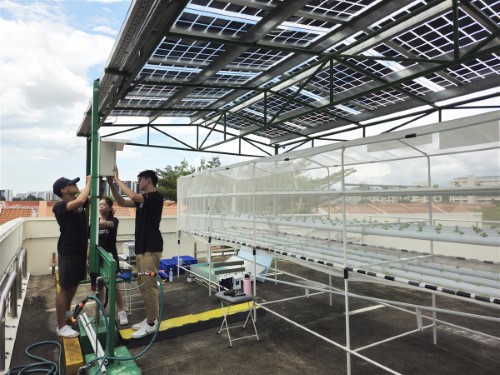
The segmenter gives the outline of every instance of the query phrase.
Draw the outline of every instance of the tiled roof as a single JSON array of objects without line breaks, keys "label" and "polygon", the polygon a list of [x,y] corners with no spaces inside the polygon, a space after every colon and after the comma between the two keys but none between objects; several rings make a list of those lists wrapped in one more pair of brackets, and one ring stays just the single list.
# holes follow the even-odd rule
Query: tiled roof
[{"label": "tiled roof", "polygon": [[33,212],[32,208],[20,208],[10,207],[7,207],[3,208],[0,214],[0,225],[17,218],[24,217],[33,217],[32,212]]},{"label": "tiled roof", "polygon": [[453,209],[452,209],[446,212],[467,212],[477,210],[481,208],[482,206],[478,204],[474,204],[462,205],[456,204],[458,205],[454,205]]},{"label": "tiled roof", "polygon": [[164,202],[162,215],[165,216],[176,216],[177,214],[177,202],[167,201],[165,202]]},{"label": "tiled roof", "polygon": [[113,205],[114,213],[115,216],[118,217],[135,217],[135,208],[131,207],[121,207],[117,205]]},{"label": "tiled roof", "polygon": [[400,213],[404,213],[404,214],[408,213],[412,213],[414,212],[410,206],[403,204],[376,204],[377,209],[381,210],[385,213],[390,212],[391,214]]},{"label": "tiled roof", "polygon": [[32,208],[37,208],[39,204],[42,201],[6,201],[4,202],[6,207],[24,208],[28,208],[34,207]]},{"label": "tiled roof", "polygon": [[[396,203],[392,204],[386,203],[372,203],[370,204],[347,204],[346,207],[347,214],[384,214],[388,215],[407,214],[428,213],[429,207],[427,203],[408,203],[400,204]],[[460,205],[451,203],[441,204],[432,203],[433,213],[469,212],[480,208],[482,205],[468,204]],[[334,214],[338,214],[342,212],[342,205],[335,205],[331,207],[330,213]],[[329,211],[327,206],[321,206],[320,208],[322,213],[325,214]]]},{"label": "tiled roof", "polygon": [[[30,217],[34,216],[43,217],[54,217],[52,210],[57,201],[7,201],[2,209],[0,215],[0,225],[17,218],[22,217]],[[164,201],[162,216],[167,217],[177,216],[177,206],[176,202],[168,201]],[[131,207],[121,207],[114,204],[115,214],[116,217],[135,217],[135,208]],[[33,210],[36,213],[33,215]]]}]

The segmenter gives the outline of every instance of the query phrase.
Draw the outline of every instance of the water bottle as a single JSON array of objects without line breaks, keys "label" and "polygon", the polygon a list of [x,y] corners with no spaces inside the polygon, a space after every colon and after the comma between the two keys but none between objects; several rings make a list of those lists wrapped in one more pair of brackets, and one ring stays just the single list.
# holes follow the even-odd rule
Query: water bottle
[{"label": "water bottle", "polygon": [[169,282],[172,282],[173,280],[173,270],[174,269],[170,268],[169,273]]},{"label": "water bottle", "polygon": [[250,273],[246,274],[245,275],[243,281],[243,292],[248,296],[252,296],[252,282],[250,277]]}]

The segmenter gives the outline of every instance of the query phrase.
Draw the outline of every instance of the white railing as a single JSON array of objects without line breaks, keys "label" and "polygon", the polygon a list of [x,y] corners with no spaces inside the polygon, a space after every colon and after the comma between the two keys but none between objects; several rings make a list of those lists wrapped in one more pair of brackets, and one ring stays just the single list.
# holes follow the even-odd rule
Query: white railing
[{"label": "white railing", "polygon": [[22,280],[27,278],[27,252],[25,247],[21,246],[15,251],[15,255],[11,259],[7,267],[4,271],[0,283],[0,361],[0,371],[4,371],[6,366],[5,363],[6,356],[5,343],[6,338],[5,331],[6,314],[9,313],[11,318],[18,318],[18,313],[17,309],[18,301],[22,294]]}]

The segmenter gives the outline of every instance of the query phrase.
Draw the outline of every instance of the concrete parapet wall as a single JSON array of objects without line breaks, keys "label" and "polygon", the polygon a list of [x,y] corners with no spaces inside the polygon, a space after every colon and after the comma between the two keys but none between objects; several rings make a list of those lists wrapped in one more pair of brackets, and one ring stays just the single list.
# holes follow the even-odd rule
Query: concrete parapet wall
[{"label": "concrete parapet wall", "polygon": [[[22,227],[24,233],[22,238],[28,251],[28,272],[34,275],[43,275],[51,272],[51,266],[52,254],[57,252],[57,243],[59,236],[59,228],[55,218],[29,218],[24,220]],[[163,235],[164,245],[162,258],[170,258],[179,254],[179,248],[177,242],[177,221],[176,217],[164,217],[161,222],[160,229]],[[119,253],[122,252],[122,242],[134,241],[134,234],[135,218],[119,217],[120,222],[117,247]],[[196,239],[181,236],[180,254],[193,256]],[[199,242],[198,248],[203,245]],[[2,242],[2,249],[5,247]]]}]

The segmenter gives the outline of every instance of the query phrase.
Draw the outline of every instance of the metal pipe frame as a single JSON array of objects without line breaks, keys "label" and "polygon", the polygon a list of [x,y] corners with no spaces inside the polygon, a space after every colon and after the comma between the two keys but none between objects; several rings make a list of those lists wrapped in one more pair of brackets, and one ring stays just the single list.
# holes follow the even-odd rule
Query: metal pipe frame
[{"label": "metal pipe frame", "polygon": [[23,246],[21,246],[11,260],[2,277],[0,285],[1,289],[0,312],[0,371],[5,370],[6,361],[5,344],[5,327],[7,308],[7,303],[9,303],[9,311],[12,318],[18,318],[18,300],[22,295],[22,280],[27,278],[27,249]]},{"label": "metal pipe frame", "polygon": [[0,371],[5,371],[5,342],[6,338],[5,333],[5,319],[7,303],[10,293],[10,299],[15,301],[17,305],[16,281],[17,275],[14,271],[10,273],[5,285],[5,287],[2,291],[0,302]]},{"label": "metal pipe frame", "polygon": [[[482,315],[467,313],[459,311],[450,310],[420,305],[417,305],[403,302],[393,301],[372,297],[364,296],[353,293],[348,293],[349,297],[358,298],[380,304],[380,303],[384,303],[391,307],[394,306],[405,307],[424,310],[431,312],[437,312],[464,317],[496,322],[500,323],[500,317],[493,317]],[[344,296],[346,292],[333,290],[329,290],[327,286],[322,287],[306,286],[299,284],[275,279],[262,276],[258,277],[268,281],[275,282],[300,288],[307,288],[312,290]]]},{"label": "metal pipe frame", "polygon": [[[498,279],[491,279],[493,273],[478,271],[473,274],[462,271],[462,269],[439,263],[426,264],[425,267],[417,264],[411,264],[407,257],[398,258],[397,253],[393,257],[377,253],[377,248],[365,246],[349,244],[348,259],[348,268],[358,273],[385,279],[384,269],[378,266],[369,267],[380,260],[401,264],[399,268],[392,268],[389,275],[402,282],[409,285],[409,280],[419,280],[422,274],[426,275],[426,282],[441,285],[445,288],[454,288],[463,289],[466,285],[462,282],[467,280],[467,292],[479,295],[490,295],[490,302],[499,297],[496,287]],[[266,244],[259,248],[279,256],[285,256],[293,260],[306,260],[344,271],[342,244],[335,246],[321,239],[295,236],[284,234],[278,238],[270,233],[267,238],[264,232],[259,238],[259,243]],[[240,244],[249,244],[252,240],[251,231],[244,232],[241,228],[237,228],[231,233],[230,229],[225,229],[224,233],[212,232],[214,238],[224,241]],[[372,254],[367,254],[366,250],[372,250]],[[307,240],[307,250],[302,250],[306,244]],[[444,274],[447,278],[443,279]]]},{"label": "metal pipe frame", "polygon": [[[185,192],[179,196],[179,204],[189,206],[181,228],[186,234],[234,244],[254,247],[276,257],[288,259],[328,274],[331,286],[331,274],[340,270],[344,277],[344,291],[335,291],[327,287],[296,285],[305,289],[305,297],[311,296],[311,291],[341,295],[345,300],[345,316],[346,344],[333,343],[347,352],[347,374],[351,372],[350,356],[365,348],[351,348],[349,334],[349,298],[358,298],[396,308],[414,310],[416,317],[416,329],[369,345],[373,346],[433,327],[433,343],[437,343],[436,331],[437,313],[500,322],[495,310],[494,316],[483,316],[437,308],[435,299],[437,295],[455,298],[496,309],[500,307],[499,280],[495,267],[496,255],[487,254],[481,258],[493,263],[491,267],[486,265],[476,272],[451,269],[453,257],[433,257],[435,241],[471,245],[484,245],[485,251],[498,244],[500,233],[482,225],[478,228],[442,227],[436,215],[432,215],[433,206],[428,202],[425,216],[417,223],[406,223],[404,216],[395,223],[372,223],[366,224],[347,219],[357,217],[346,214],[347,197],[384,196],[415,196],[428,198],[443,195],[457,195],[498,196],[498,185],[487,186],[433,188],[430,162],[449,155],[477,156],[482,152],[498,151],[498,133],[493,131],[498,112],[490,114],[470,117],[459,122],[451,121],[439,124],[443,138],[433,137],[438,130],[431,126],[320,147],[314,150],[302,150],[292,153],[286,158],[279,154],[260,161],[248,161],[209,170],[210,177],[219,176],[228,187],[196,190],[196,184],[206,184],[204,173],[183,177]],[[377,189],[347,189],[346,175],[353,167],[412,160],[423,161],[422,171],[427,178],[425,187],[407,186],[379,186],[377,178],[372,183]],[[431,293],[432,303],[430,307],[361,296],[348,292],[349,280],[357,276],[398,287],[415,289]],[[414,255],[385,248],[377,250],[378,246],[365,246],[348,243],[348,236],[356,237],[365,235],[411,239],[428,241],[429,246]],[[327,219],[313,215],[300,215],[295,200],[288,206],[283,204],[283,215],[271,211],[278,200],[282,201],[296,196],[299,204],[303,198],[329,203],[341,204],[341,212],[332,219],[330,209]],[[470,148],[452,143],[447,147],[447,136],[463,136],[464,130],[470,128],[492,134],[485,140],[475,139]],[[211,208],[209,215],[199,206],[208,198],[221,200],[220,211]],[[365,158],[357,157],[368,150],[388,150],[404,148],[406,152],[369,155]],[[298,183],[307,173],[314,174],[319,184],[308,186]],[[283,182],[282,190],[268,180],[260,189],[255,190],[256,178]],[[330,173],[318,169],[330,167],[340,176],[334,180],[335,186],[330,186]],[[415,256],[431,254],[433,261],[428,267]],[[267,207],[257,211],[255,202],[260,199],[270,199]],[[424,326],[422,311],[432,316],[432,323]],[[281,315],[277,315],[309,332],[307,328]],[[341,236],[334,242],[329,240],[333,231]],[[284,282],[274,278],[264,277],[271,282]],[[382,268],[383,264],[399,265],[391,268]],[[238,207],[228,203],[240,199]],[[470,263],[465,263],[462,267],[474,269]],[[422,137],[417,143],[408,139]],[[207,228],[207,215],[211,219]],[[417,275],[420,270],[427,272]]]},{"label": "metal pipe frame", "polygon": [[[416,305],[402,302],[392,301],[377,298],[362,296],[356,294],[335,290],[329,290],[328,286],[320,287],[310,286],[279,280],[272,278],[262,277],[266,280],[302,288],[306,290],[306,294],[273,301],[268,301],[260,303],[256,303],[257,306],[302,329],[327,342],[328,342],[345,351],[347,355],[355,355],[393,374],[398,374],[398,373],[367,357],[359,354],[359,352],[368,348],[372,347],[431,328],[436,329],[437,322],[454,327],[471,331],[470,329],[444,321],[435,318],[435,313],[440,312],[470,318],[475,318],[489,321],[500,322],[500,318],[460,312],[432,307]],[[268,305],[324,293],[335,294],[340,296],[344,295],[346,299],[350,297],[367,300],[408,313],[417,315],[417,328],[355,349],[345,346],[330,339],[274,311],[266,306]],[[433,320],[433,323],[425,326],[422,325],[422,318]],[[427,310],[433,314],[431,317],[420,314],[422,310]],[[500,340],[500,337],[493,336],[476,331],[475,332],[497,340]],[[317,290],[317,293],[309,294],[308,289]],[[404,307],[414,308],[415,312],[407,310]],[[346,307],[347,315],[350,310]],[[350,371],[349,362],[348,364],[348,372]]]}]

